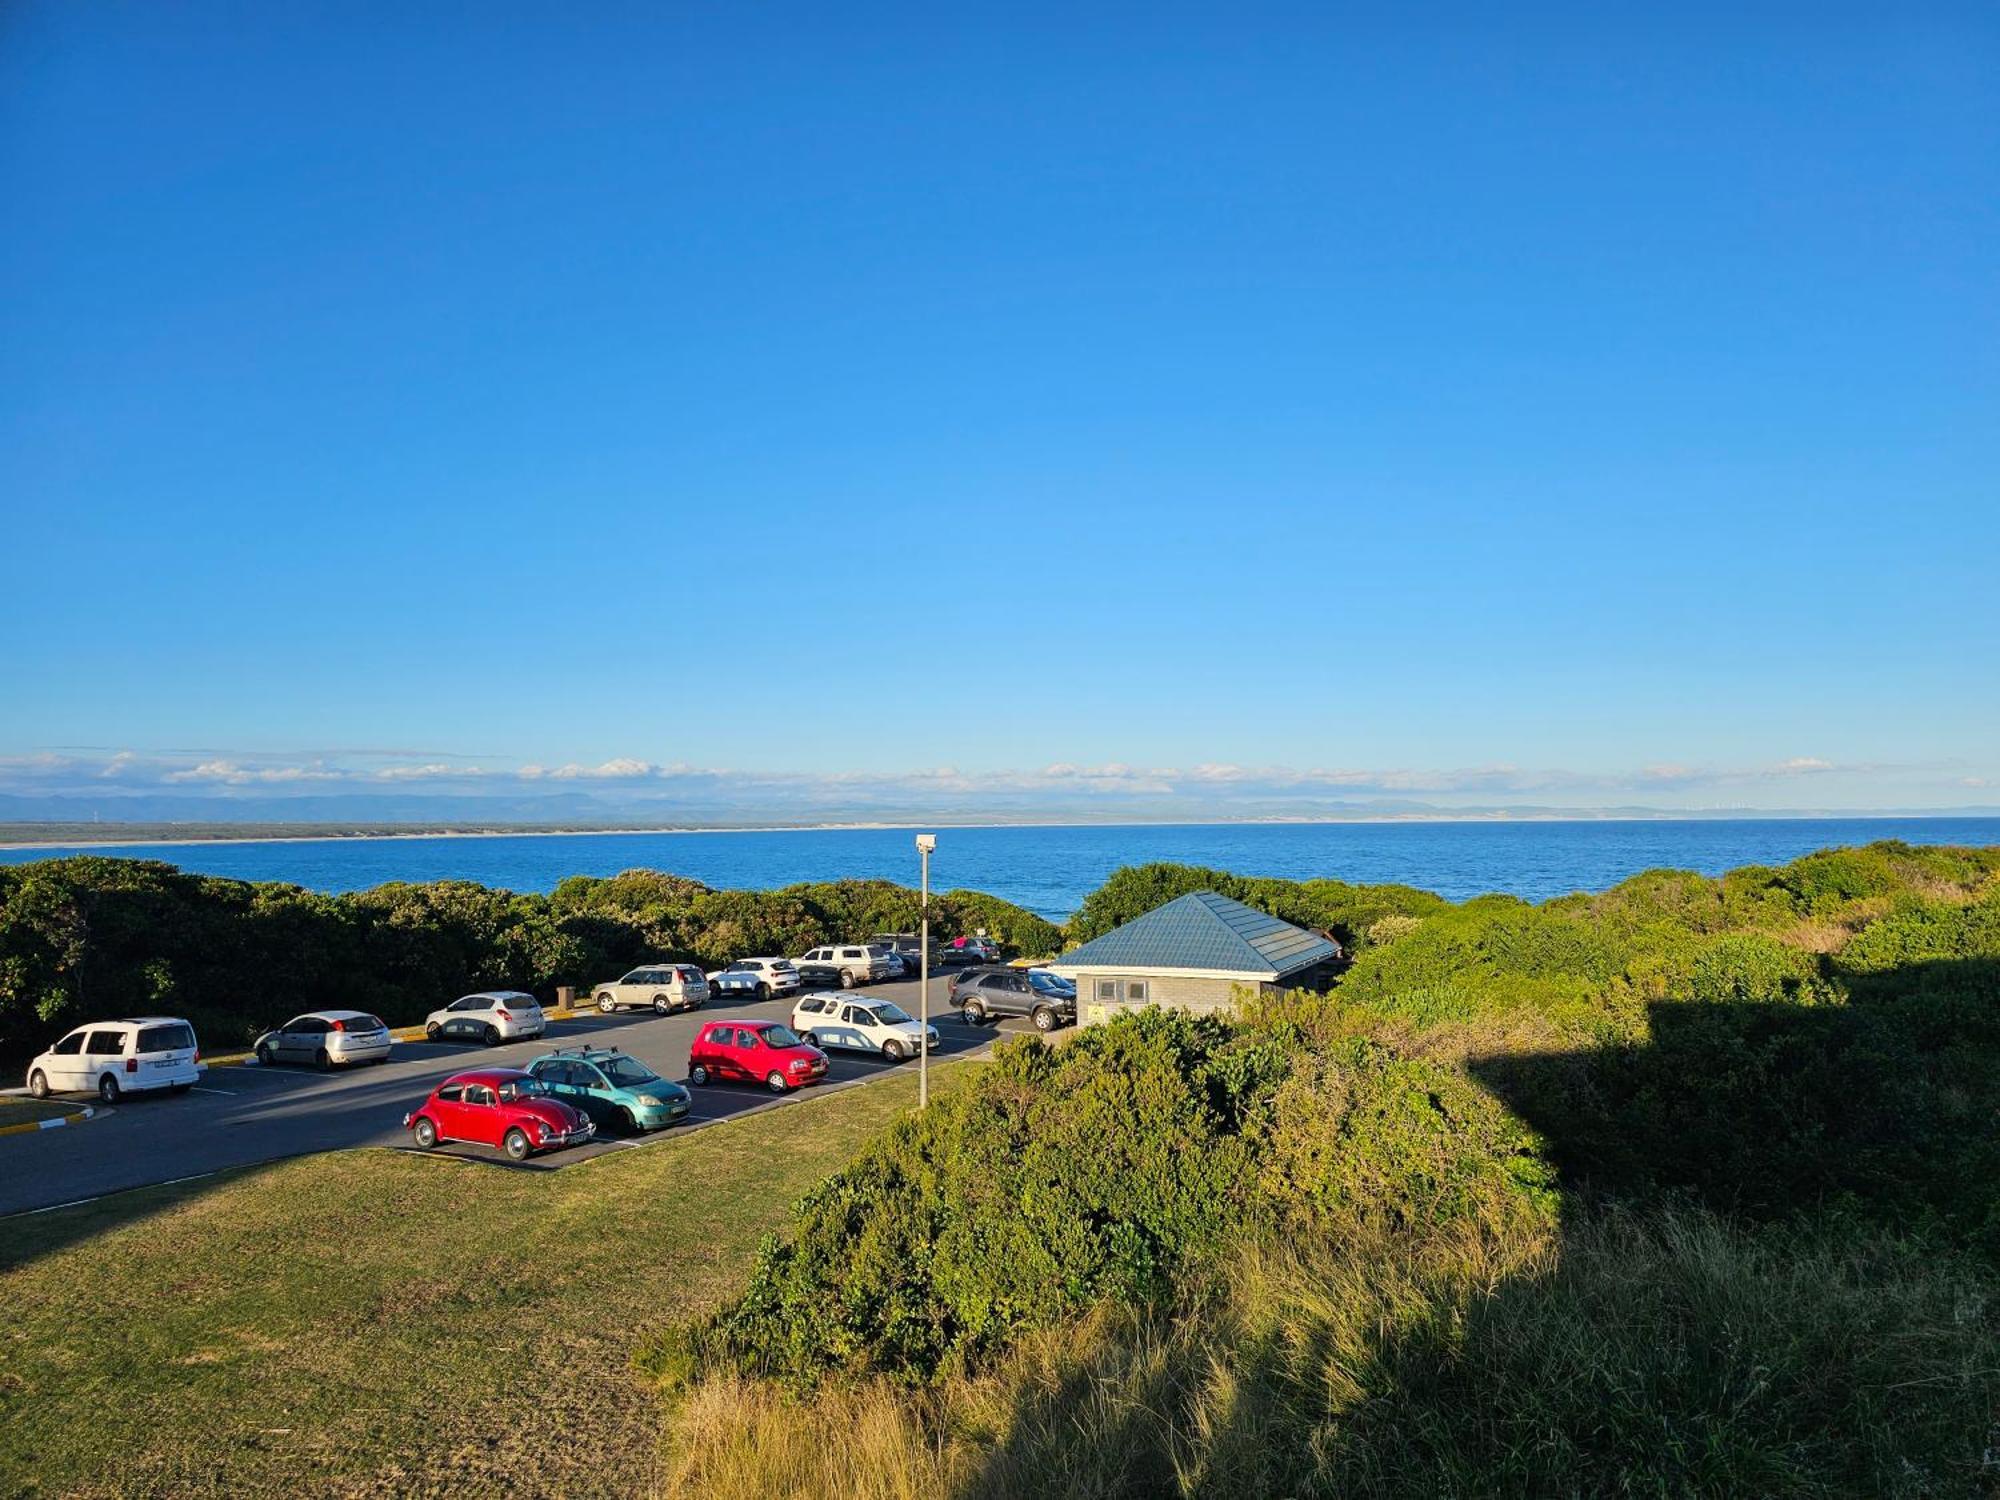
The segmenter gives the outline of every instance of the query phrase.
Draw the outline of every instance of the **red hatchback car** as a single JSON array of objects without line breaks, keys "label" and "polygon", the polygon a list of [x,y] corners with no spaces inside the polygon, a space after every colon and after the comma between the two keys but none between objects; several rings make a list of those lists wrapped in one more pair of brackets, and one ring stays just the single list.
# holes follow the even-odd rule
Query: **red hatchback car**
[{"label": "red hatchback car", "polygon": [[440,1083],[423,1105],[403,1118],[419,1148],[427,1150],[445,1140],[499,1147],[511,1160],[522,1161],[536,1150],[553,1149],[589,1140],[594,1128],[586,1114],[551,1096],[544,1082],[522,1070],[496,1068],[460,1073]]},{"label": "red hatchback car", "polygon": [[787,1026],[778,1022],[718,1021],[703,1025],[690,1050],[688,1082],[699,1085],[726,1079],[760,1082],[776,1094],[824,1078],[829,1060],[819,1048],[805,1042]]}]

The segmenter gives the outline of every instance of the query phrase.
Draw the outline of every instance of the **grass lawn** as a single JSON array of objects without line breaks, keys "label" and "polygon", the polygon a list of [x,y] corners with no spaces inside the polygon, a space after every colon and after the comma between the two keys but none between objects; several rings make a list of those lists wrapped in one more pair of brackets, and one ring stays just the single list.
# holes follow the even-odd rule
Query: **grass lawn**
[{"label": "grass lawn", "polygon": [[0,1096],[0,1127],[49,1119],[80,1112],[81,1106],[53,1100],[37,1100],[24,1096]]},{"label": "grass lawn", "polygon": [[784,1224],[790,1204],[914,1102],[911,1073],[553,1173],[530,1173],[374,1150],[315,1157],[0,1223],[0,1495],[447,1494],[634,1495],[654,1488],[661,1427],[657,1403],[628,1370],[632,1350],[654,1329],[717,1303],[742,1281],[759,1238]]}]

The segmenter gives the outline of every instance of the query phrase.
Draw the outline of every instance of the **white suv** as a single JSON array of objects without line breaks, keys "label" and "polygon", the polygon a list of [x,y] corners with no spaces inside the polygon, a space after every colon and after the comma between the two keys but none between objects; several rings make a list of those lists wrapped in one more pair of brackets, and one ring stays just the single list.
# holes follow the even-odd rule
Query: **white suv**
[{"label": "white suv", "polygon": [[538,1038],[546,1033],[546,1020],[536,998],[524,992],[499,991],[468,995],[425,1017],[426,1038],[434,1041],[452,1039],[481,1041],[492,1047],[506,1040]]},{"label": "white suv", "polygon": [[890,962],[882,951],[868,944],[823,945],[794,960],[795,965],[814,964],[833,965],[841,971],[843,988],[880,981],[890,977]]},{"label": "white suv", "polygon": [[115,1103],[124,1093],[166,1089],[178,1093],[188,1090],[203,1073],[195,1031],[184,1018],[142,1017],[94,1023],[74,1030],[30,1062],[27,1077],[29,1092],[40,1099],[54,1092],[94,1091],[107,1104]]}]

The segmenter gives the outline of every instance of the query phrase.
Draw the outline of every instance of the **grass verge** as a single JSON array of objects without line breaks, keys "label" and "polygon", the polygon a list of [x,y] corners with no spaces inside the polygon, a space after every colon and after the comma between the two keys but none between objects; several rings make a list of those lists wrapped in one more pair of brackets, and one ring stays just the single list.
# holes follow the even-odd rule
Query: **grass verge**
[{"label": "grass verge", "polygon": [[[378,1150],[320,1156],[4,1222],[0,1242],[0,1495],[438,1495],[504,1487],[514,1494],[635,1495],[658,1485],[659,1402],[630,1370],[632,1350],[665,1325],[710,1308],[741,1283],[759,1238],[786,1225],[791,1203],[913,1103],[912,1074],[814,1099],[556,1173],[520,1172]],[[953,1064],[936,1081],[948,1088],[973,1068]]]},{"label": "grass verge", "polygon": [[23,1096],[0,1096],[0,1127],[36,1122],[81,1113],[81,1106],[54,1100],[39,1100]]}]

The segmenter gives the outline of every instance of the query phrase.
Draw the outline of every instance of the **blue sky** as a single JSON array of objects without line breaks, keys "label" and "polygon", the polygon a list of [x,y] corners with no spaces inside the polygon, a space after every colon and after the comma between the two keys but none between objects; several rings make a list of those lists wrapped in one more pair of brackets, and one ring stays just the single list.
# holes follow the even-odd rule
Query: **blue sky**
[{"label": "blue sky", "polygon": [[639,805],[782,783],[802,808],[863,783],[895,796],[1253,801],[1931,807],[2000,803],[2000,494],[2000,23],[1989,6],[1432,9],[1225,7],[642,7],[174,6],[17,4],[0,14],[0,574],[0,795],[537,794],[556,783]]}]

